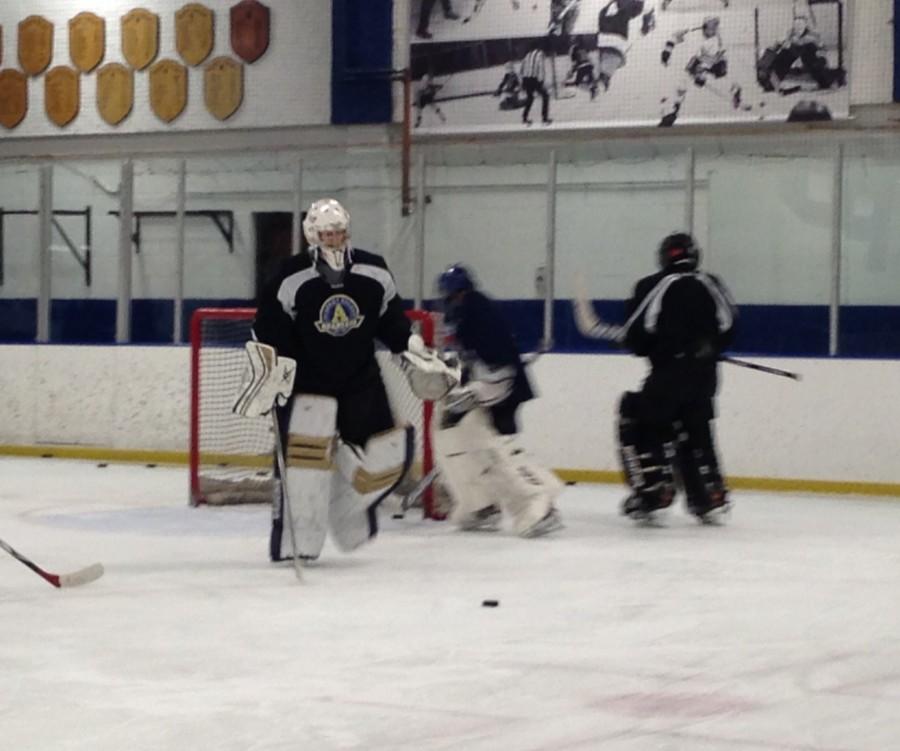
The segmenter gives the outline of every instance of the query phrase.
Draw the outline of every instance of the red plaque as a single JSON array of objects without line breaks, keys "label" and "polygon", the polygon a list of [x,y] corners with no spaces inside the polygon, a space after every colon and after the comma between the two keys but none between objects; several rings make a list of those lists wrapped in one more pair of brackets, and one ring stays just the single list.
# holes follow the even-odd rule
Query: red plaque
[{"label": "red plaque", "polygon": [[253,63],[268,49],[270,34],[270,11],[268,7],[257,0],[243,0],[230,8],[230,34],[232,48],[236,55],[248,63]]}]

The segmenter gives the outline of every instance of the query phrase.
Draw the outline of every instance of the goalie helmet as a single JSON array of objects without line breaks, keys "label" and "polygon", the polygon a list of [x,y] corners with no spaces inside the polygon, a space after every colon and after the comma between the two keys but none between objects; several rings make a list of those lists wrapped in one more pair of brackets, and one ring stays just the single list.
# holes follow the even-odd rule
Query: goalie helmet
[{"label": "goalie helmet", "polygon": [[691,270],[699,267],[700,251],[691,235],[687,233],[673,233],[663,239],[659,248],[659,264],[662,269],[667,269],[678,266],[679,270]]},{"label": "goalie helmet", "polygon": [[309,208],[303,221],[304,234],[310,246],[321,246],[320,233],[324,231],[342,231],[346,233],[345,245],[350,236],[350,216],[346,209],[336,200],[331,197],[313,202]]}]

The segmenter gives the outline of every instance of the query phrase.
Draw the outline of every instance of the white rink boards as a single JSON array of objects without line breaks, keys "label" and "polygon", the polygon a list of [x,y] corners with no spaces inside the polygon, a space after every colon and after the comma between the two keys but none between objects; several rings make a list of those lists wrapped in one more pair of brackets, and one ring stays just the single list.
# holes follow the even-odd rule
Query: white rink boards
[{"label": "white rink boards", "polygon": [[[78,589],[55,590],[9,556],[0,559],[0,722],[4,749],[28,751],[146,751],[208,748],[223,751],[390,749],[689,751],[869,751],[894,747],[900,734],[900,600],[900,502],[835,497],[737,493],[734,519],[724,528],[699,527],[677,509],[665,529],[635,528],[616,514],[620,488],[586,485],[568,488],[559,503],[568,528],[549,539],[523,541],[508,535],[460,535],[444,523],[384,518],[380,539],[352,557],[329,549],[303,582],[265,561],[268,514],[265,508],[190,509],[185,505],[187,470],[51,460],[0,458],[0,537],[51,571],[67,571],[98,560],[107,567],[104,578]],[[480,607],[488,598],[500,600],[497,608]]]}]

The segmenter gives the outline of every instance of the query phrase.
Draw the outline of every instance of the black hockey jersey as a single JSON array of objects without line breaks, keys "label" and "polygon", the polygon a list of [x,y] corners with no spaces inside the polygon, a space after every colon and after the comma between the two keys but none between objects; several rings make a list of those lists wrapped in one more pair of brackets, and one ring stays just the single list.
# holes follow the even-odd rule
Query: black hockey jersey
[{"label": "black hockey jersey", "polygon": [[294,391],[338,396],[381,377],[375,354],[375,340],[379,341],[396,354],[407,348],[411,327],[396,289],[394,280],[382,256],[355,248],[349,251],[345,270],[336,273],[320,261],[314,262],[309,253],[289,257],[266,286],[260,298],[253,330],[258,341],[274,346],[280,355],[293,358],[298,362]]},{"label": "black hockey jersey", "polygon": [[460,303],[446,314],[445,323],[461,351],[464,361],[478,360],[493,369],[511,367],[515,372],[512,391],[505,401],[510,404],[518,404],[533,398],[534,394],[509,327],[496,303],[477,290],[468,290]]},{"label": "black hockey jersey", "polygon": [[738,310],[726,287],[716,276],[699,270],[682,271],[662,270],[639,281],[632,297],[626,305],[627,320],[624,326],[624,344],[636,354],[648,357],[654,366],[662,366],[677,359],[716,362],[722,351],[732,340]]}]

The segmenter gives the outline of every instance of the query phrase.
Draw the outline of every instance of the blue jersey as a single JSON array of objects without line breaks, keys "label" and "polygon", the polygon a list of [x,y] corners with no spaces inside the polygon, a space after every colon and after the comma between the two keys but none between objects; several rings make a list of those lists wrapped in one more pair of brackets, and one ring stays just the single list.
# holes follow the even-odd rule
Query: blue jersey
[{"label": "blue jersey", "polygon": [[482,364],[491,369],[511,368],[513,383],[512,391],[504,401],[505,405],[514,406],[533,398],[534,394],[509,326],[495,302],[477,290],[466,291],[460,303],[447,312],[445,320],[449,332],[454,336],[465,364]]}]

